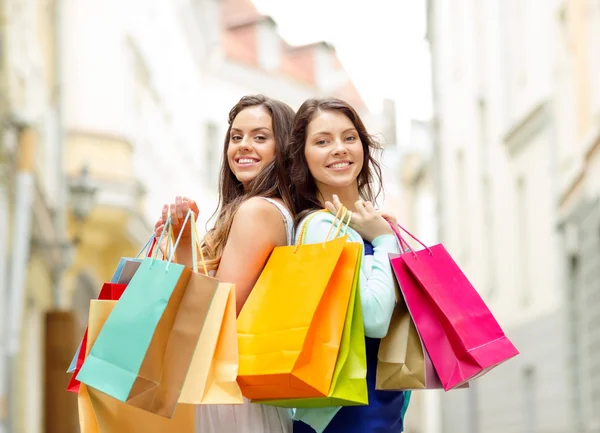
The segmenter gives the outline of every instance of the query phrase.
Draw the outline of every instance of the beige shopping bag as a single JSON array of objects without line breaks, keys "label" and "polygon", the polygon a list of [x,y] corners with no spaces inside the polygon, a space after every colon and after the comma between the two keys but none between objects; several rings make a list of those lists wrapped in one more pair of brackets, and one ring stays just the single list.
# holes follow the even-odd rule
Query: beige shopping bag
[{"label": "beige shopping bag", "polygon": [[236,380],[239,364],[236,319],[235,285],[226,283],[220,283],[214,296],[202,330],[179,400],[180,403],[199,404],[243,404],[243,399],[240,388]]}]

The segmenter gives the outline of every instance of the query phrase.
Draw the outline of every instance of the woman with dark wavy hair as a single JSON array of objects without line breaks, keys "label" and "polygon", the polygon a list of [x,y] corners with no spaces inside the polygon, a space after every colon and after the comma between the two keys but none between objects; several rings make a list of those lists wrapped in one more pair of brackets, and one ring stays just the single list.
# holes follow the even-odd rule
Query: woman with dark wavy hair
[{"label": "woman with dark wavy hair", "polygon": [[[320,243],[325,239],[338,211],[344,205],[351,213],[351,221],[347,233],[349,242],[361,242],[364,246],[364,256],[361,264],[359,286],[366,340],[367,360],[366,378],[369,401],[367,406],[358,406],[299,409],[295,411],[294,433],[398,433],[403,431],[403,420],[411,392],[379,391],[375,390],[375,378],[380,340],[387,334],[396,300],[395,284],[388,253],[399,253],[399,245],[389,224],[392,217],[375,209],[374,203],[381,189],[381,170],[374,154],[379,148],[377,141],[368,134],[360,117],[348,103],[337,99],[309,99],[299,109],[295,118],[290,141],[288,166],[293,187],[293,199],[300,226],[306,225],[304,243]],[[330,212],[317,212],[325,208]]]},{"label": "woman with dark wavy hair", "polygon": [[[285,155],[295,111],[285,103],[260,95],[242,97],[229,113],[229,125],[225,139],[220,177],[219,205],[214,227],[205,234],[201,247],[210,273],[222,281],[235,284],[237,314],[241,310],[273,249],[278,246],[293,244],[293,219],[289,177],[285,164]],[[251,404],[246,400],[243,405],[198,406],[196,417],[196,430],[205,433],[291,433],[291,419],[288,410],[265,405]],[[181,232],[184,219],[190,209],[197,215],[198,207],[194,201],[185,197],[177,197],[174,204],[164,206],[161,217],[155,225],[155,235],[159,238],[170,212],[175,237]],[[182,240],[177,249],[178,262],[191,266],[192,257],[191,240]],[[191,235],[188,224],[181,236],[188,239]]]}]

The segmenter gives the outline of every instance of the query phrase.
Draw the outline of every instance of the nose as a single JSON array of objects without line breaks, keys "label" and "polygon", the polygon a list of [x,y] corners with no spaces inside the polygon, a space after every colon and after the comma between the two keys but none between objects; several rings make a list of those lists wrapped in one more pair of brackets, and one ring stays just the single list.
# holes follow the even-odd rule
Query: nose
[{"label": "nose", "polygon": [[334,142],[333,153],[335,155],[343,155],[347,154],[347,150],[343,142],[338,139]]},{"label": "nose", "polygon": [[241,141],[239,145],[241,150],[248,151],[250,151],[252,148],[252,141],[251,137],[244,137],[242,141]]}]

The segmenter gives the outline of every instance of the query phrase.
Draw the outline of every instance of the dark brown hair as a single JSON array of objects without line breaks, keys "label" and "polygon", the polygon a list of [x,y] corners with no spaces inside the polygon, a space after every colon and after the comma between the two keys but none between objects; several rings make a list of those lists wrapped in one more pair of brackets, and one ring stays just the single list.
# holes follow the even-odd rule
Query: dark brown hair
[{"label": "dark brown hair", "polygon": [[295,117],[288,152],[288,164],[293,190],[294,210],[300,220],[309,211],[322,208],[318,195],[317,187],[313,177],[310,172],[305,155],[306,138],[308,126],[318,113],[328,111],[336,111],[345,115],[353,124],[357,131],[363,147],[364,160],[362,169],[358,176],[358,183],[359,195],[363,200],[375,202],[381,193],[382,181],[382,170],[375,156],[381,149],[378,140],[368,133],[360,117],[353,107],[344,101],[333,98],[309,99],[302,104]]},{"label": "dark brown hair", "polygon": [[[243,96],[238,103],[230,110],[228,121],[228,127],[224,142],[223,158],[220,175],[219,204],[216,213],[215,226],[205,234],[202,246],[209,270],[214,270],[218,268],[223,251],[226,244],[234,217],[241,203],[251,197],[259,196],[273,198],[281,198],[293,214],[294,207],[290,189],[290,182],[288,172],[285,165],[286,161],[286,150],[295,113],[291,107],[283,102],[260,95]],[[271,116],[275,145],[275,157],[250,183],[245,192],[243,184],[235,176],[229,166],[227,154],[229,148],[231,128],[236,117],[245,108],[260,106],[267,110]]]}]

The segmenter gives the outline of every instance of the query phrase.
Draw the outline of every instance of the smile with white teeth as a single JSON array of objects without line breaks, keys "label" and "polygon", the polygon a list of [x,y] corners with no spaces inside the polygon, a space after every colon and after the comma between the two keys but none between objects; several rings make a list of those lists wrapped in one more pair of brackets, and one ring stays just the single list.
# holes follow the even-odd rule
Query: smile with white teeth
[{"label": "smile with white teeth", "polygon": [[253,164],[258,162],[258,160],[257,159],[249,158],[239,158],[237,161],[238,164]]},{"label": "smile with white teeth", "polygon": [[328,165],[329,168],[344,168],[350,165],[351,163],[352,162],[345,161],[344,162],[340,162]]}]

